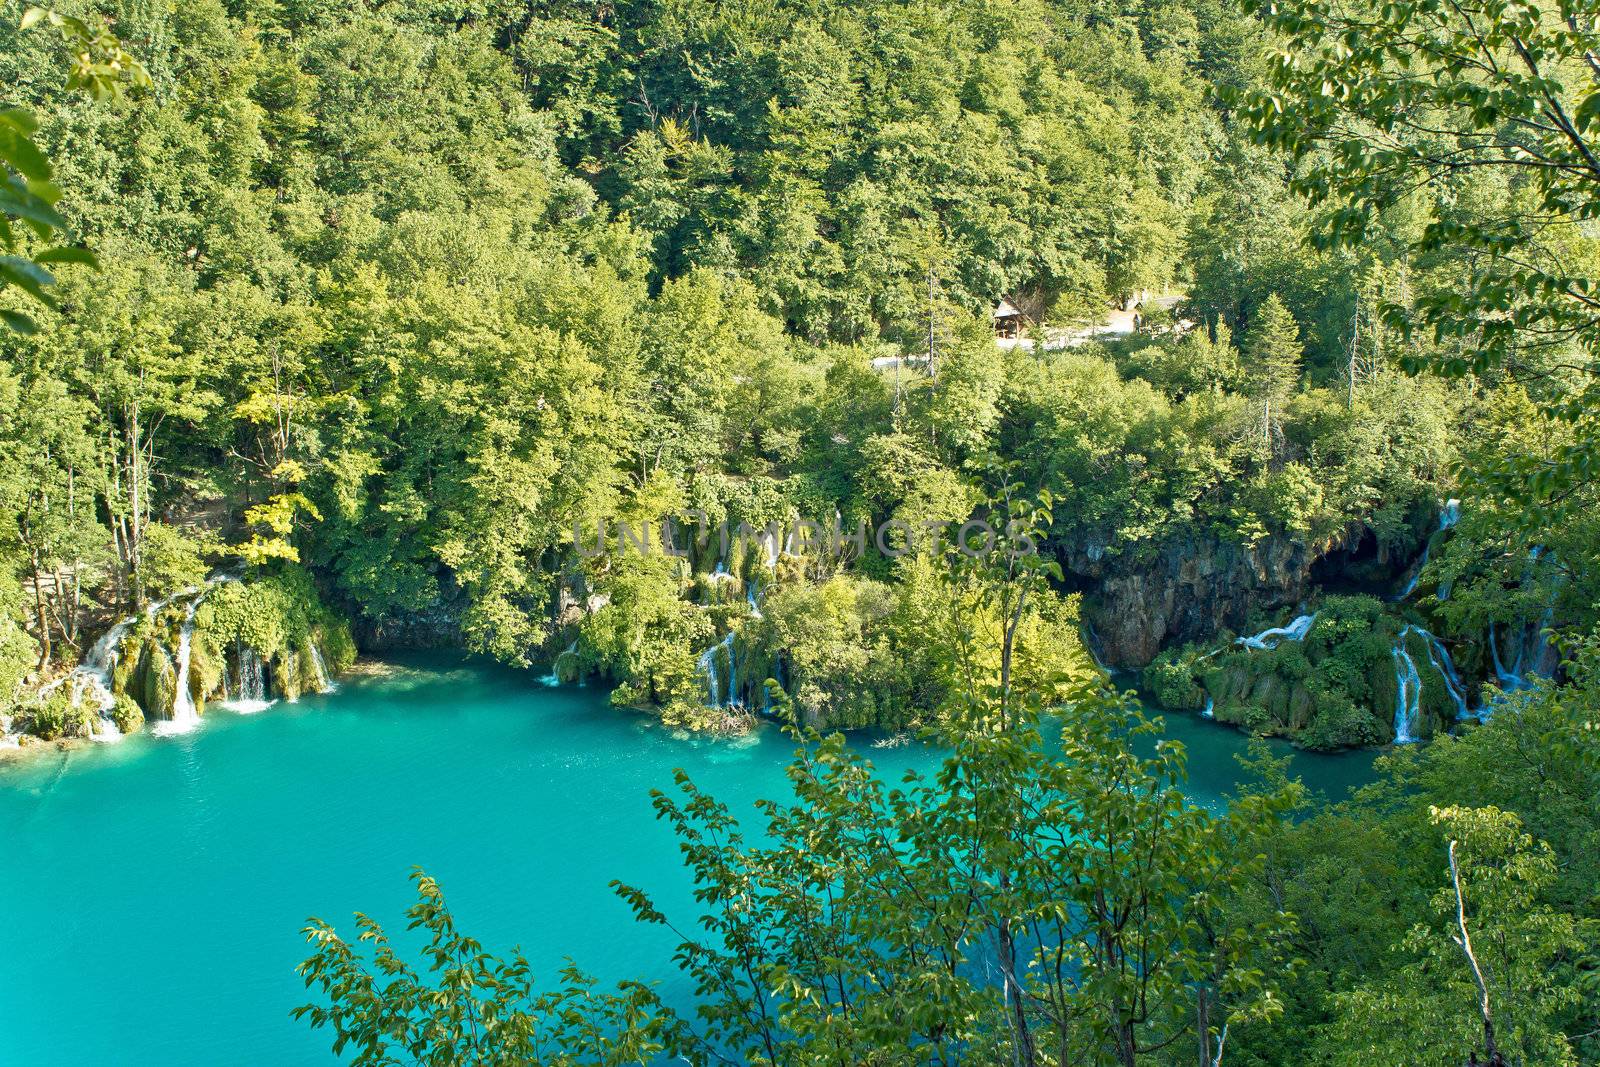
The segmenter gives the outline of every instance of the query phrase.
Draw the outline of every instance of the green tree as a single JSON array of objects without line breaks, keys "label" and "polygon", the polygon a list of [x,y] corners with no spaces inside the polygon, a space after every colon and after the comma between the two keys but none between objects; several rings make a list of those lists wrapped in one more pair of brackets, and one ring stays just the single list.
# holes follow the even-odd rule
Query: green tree
[{"label": "green tree", "polygon": [[1261,408],[1260,432],[1264,451],[1274,457],[1282,450],[1282,427],[1289,402],[1297,392],[1300,384],[1302,352],[1298,327],[1293,317],[1276,294],[1271,294],[1256,311],[1245,336],[1243,361],[1248,393]]},{"label": "green tree", "polygon": [[[1583,947],[1575,918],[1542,905],[1539,898],[1557,876],[1553,850],[1524,833],[1516,817],[1496,809],[1434,808],[1431,818],[1446,838],[1449,884],[1433,896],[1430,920],[1413,928],[1400,948],[1407,960],[1375,982],[1341,996],[1331,1032],[1337,1043],[1327,1062],[1354,1065],[1380,1060],[1449,1067],[1468,1062],[1565,1065],[1579,1062],[1556,1021],[1578,1001],[1579,993],[1554,966],[1561,957]],[[1405,1017],[1405,1026],[1391,1025],[1397,1014]]]},{"label": "green tree", "polygon": [[1594,16],[1580,5],[1410,3],[1340,6],[1299,0],[1286,4],[1248,4],[1277,35],[1264,86],[1245,94],[1245,113],[1259,142],[1288,152],[1302,164],[1292,185],[1320,208],[1310,236],[1321,248],[1357,247],[1377,236],[1386,216],[1420,201],[1422,220],[1402,241],[1407,256],[1435,265],[1430,282],[1409,301],[1387,303],[1384,318],[1416,342],[1431,333],[1435,345],[1417,348],[1407,362],[1457,376],[1511,374],[1527,381],[1548,411],[1572,423],[1579,432],[1555,457],[1508,457],[1499,484],[1517,487],[1553,519],[1575,485],[1587,481],[1597,440],[1591,426],[1598,385],[1593,366],[1600,324],[1594,290],[1600,249],[1589,230],[1600,170],[1593,130],[1600,108]]}]

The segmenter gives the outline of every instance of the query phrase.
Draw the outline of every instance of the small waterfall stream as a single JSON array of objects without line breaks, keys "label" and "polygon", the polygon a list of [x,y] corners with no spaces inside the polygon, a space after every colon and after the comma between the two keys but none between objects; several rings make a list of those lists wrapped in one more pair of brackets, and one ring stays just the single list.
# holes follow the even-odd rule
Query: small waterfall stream
[{"label": "small waterfall stream", "polygon": [[1316,613],[1298,616],[1285,626],[1267,629],[1253,636],[1243,636],[1236,639],[1235,644],[1257,650],[1269,650],[1275,648],[1284,640],[1301,641],[1305,638],[1316,618]]},{"label": "small waterfall stream", "polygon": [[569,646],[556,656],[552,663],[550,671],[539,679],[543,686],[554,688],[562,684],[558,668],[560,662],[563,658],[576,655],[578,643],[575,639]]},{"label": "small waterfall stream", "polygon": [[1414,635],[1424,642],[1429,663],[1435,671],[1455,709],[1455,720],[1460,721],[1481,717],[1470,710],[1466,697],[1466,688],[1447,648],[1437,636],[1419,626],[1408,624],[1399,632],[1392,654],[1395,664],[1396,683],[1395,744],[1405,744],[1416,740],[1421,708],[1422,678],[1415,661],[1405,646],[1407,638]]},{"label": "small waterfall stream", "polygon": [[1414,742],[1416,738],[1413,732],[1420,712],[1421,692],[1421,679],[1414,661],[1405,648],[1403,637],[1392,651],[1397,688],[1396,708],[1394,720],[1395,744],[1406,744]]},{"label": "small waterfall stream", "polygon": [[264,664],[255,649],[241,643],[237,647],[238,673],[238,693],[226,704],[230,709],[243,714],[257,713],[271,707],[277,701],[267,699]]},{"label": "small waterfall stream", "polygon": [[1549,649],[1549,631],[1554,609],[1547,609],[1536,625],[1523,624],[1517,631],[1516,655],[1509,667],[1501,655],[1498,625],[1493,619],[1490,623],[1488,636],[1492,664],[1497,683],[1504,692],[1511,693],[1530,687],[1533,683],[1529,676],[1540,677],[1547,673],[1543,662]]},{"label": "small waterfall stream", "polygon": [[320,649],[315,641],[310,641],[309,646],[312,668],[316,683],[318,693],[327,694],[337,691],[338,685],[333,682]]},{"label": "small waterfall stream", "polygon": [[[713,708],[731,707],[737,704],[737,664],[734,643],[734,635],[731,631],[725,638],[702,653],[698,660],[698,666],[707,678],[708,707]],[[728,666],[726,685],[724,688],[718,660],[719,651],[725,654]]]},{"label": "small waterfall stream", "polygon": [[[115,697],[112,687],[112,674],[119,660],[122,644],[131,629],[141,621],[141,615],[135,614],[116,623],[98,639],[77,667],[64,679],[42,689],[39,694],[41,699],[64,684],[71,684],[71,700],[74,705],[80,704],[86,696],[92,696],[100,714],[94,725],[93,740],[107,742],[120,740],[123,735],[111,717],[115,704]],[[142,617],[148,621],[179,596],[195,594],[196,590],[191,588],[152,603],[146,608]]]},{"label": "small waterfall stream", "polygon": [[[1405,586],[1390,599],[1396,602],[1405,600],[1414,592],[1429,559],[1432,545],[1431,536],[1424,544],[1422,554],[1413,568]],[[1441,532],[1451,529],[1458,524],[1460,517],[1460,499],[1451,498],[1441,507],[1436,531]],[[1440,590],[1439,599],[1447,599],[1449,594],[1448,586]]]},{"label": "small waterfall stream", "polygon": [[190,687],[190,674],[193,632],[196,611],[204,598],[203,593],[189,602],[181,630],[176,659],[177,667],[174,696],[170,719],[158,721],[152,725],[152,732],[158,735],[173,735],[191,732],[201,723]]}]

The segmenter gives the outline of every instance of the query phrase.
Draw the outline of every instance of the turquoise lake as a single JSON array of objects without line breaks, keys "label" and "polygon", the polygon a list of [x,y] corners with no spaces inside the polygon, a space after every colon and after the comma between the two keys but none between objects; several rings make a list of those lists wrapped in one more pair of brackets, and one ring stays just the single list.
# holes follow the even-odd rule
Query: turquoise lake
[{"label": "turquoise lake", "polygon": [[[352,912],[363,910],[398,933],[413,897],[407,874],[419,865],[439,880],[461,927],[496,952],[521,944],[540,974],[552,977],[566,956],[604,979],[656,976],[670,1000],[688,995],[671,964],[672,934],[639,924],[607,887],[613,877],[641,886],[675,919],[693,918],[688,885],[669,828],[656,821],[647,796],[679,767],[758,826],[752,801],[785,794],[784,768],[794,744],[774,728],[732,742],[687,738],[640,714],[612,709],[599,687],[544,688],[531,673],[433,658],[399,659],[384,673],[348,678],[336,692],[246,716],[215,709],[196,733],[48,753],[0,765],[0,886],[6,917],[0,925],[0,1064],[330,1064],[329,1038],[288,1018],[308,997],[293,968],[307,953],[299,932],[308,916],[323,917],[353,936]],[[1173,716],[1167,732],[1190,746],[1191,794],[1214,805],[1235,781],[1242,734],[1187,716]],[[1297,756],[1295,770],[1313,787],[1338,795],[1370,774],[1370,755]],[[909,745],[869,751],[885,775],[934,766],[936,753]]]}]

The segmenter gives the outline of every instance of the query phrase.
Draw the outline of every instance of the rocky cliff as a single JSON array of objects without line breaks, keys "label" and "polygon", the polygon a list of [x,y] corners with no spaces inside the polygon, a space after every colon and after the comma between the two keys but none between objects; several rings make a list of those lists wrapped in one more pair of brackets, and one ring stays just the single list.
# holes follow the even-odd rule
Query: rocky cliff
[{"label": "rocky cliff", "polygon": [[1064,557],[1068,570],[1099,585],[1086,599],[1086,616],[1100,644],[1097,651],[1110,667],[1133,668],[1146,666],[1164,646],[1208,639],[1223,628],[1238,632],[1247,629],[1253,613],[1271,612],[1300,603],[1310,590],[1312,565],[1320,554],[1300,540],[1281,536],[1268,537],[1250,546],[1203,533],[1167,541],[1152,557],[1139,561],[1073,550]]}]

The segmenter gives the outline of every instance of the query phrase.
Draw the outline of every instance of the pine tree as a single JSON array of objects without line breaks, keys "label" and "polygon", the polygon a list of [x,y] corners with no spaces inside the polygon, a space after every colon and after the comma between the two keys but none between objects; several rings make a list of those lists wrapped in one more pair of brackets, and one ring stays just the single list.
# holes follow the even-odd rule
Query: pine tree
[{"label": "pine tree", "polygon": [[1263,440],[1269,452],[1275,452],[1280,437],[1283,411],[1297,389],[1301,372],[1302,347],[1296,322],[1277,295],[1273,294],[1262,304],[1247,331],[1245,347],[1246,374],[1250,396],[1261,405]]}]

